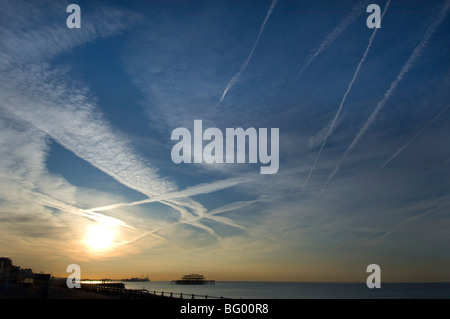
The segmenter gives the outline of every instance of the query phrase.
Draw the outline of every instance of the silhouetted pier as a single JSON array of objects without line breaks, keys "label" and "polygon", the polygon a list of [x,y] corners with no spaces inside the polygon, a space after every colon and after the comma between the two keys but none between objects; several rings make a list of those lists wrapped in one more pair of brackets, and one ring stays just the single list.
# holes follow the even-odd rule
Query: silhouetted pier
[{"label": "silhouetted pier", "polygon": [[191,285],[200,285],[211,284],[215,284],[215,280],[206,280],[203,275],[195,274],[189,274],[191,275],[187,275],[183,276],[181,280],[175,280],[171,281],[172,284]]}]

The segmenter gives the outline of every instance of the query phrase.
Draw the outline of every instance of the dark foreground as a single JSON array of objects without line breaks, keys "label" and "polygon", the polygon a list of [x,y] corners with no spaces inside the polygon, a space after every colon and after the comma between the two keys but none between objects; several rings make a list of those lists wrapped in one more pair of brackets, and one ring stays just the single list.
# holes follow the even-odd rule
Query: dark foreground
[{"label": "dark foreground", "polygon": [[[159,296],[149,293],[141,293],[137,290],[118,295],[110,295],[116,293],[113,288],[109,293],[105,290],[89,291],[82,289],[70,289],[64,286],[34,286],[28,287],[18,286],[11,284],[5,294],[1,295],[0,299],[8,299],[8,301],[0,300],[0,308],[4,311],[10,307],[14,311],[18,311],[25,317],[33,317],[39,312],[49,313],[55,311],[56,304],[63,309],[75,310],[74,305],[70,300],[78,300],[76,305],[80,307],[86,306],[91,317],[116,317],[122,308],[129,316],[129,309],[133,309],[134,313],[148,313],[149,309],[154,317],[169,318],[253,318],[264,319],[292,317],[293,314],[297,316],[308,312],[315,313],[319,308],[322,315],[326,316],[325,310],[330,310],[330,316],[334,316],[338,313],[345,313],[348,318],[360,318],[362,313],[369,309],[377,309],[374,313],[378,316],[384,310],[389,309],[390,314],[398,313],[403,317],[408,317],[407,313],[416,313],[421,310],[437,309],[442,306],[443,312],[449,305],[437,300],[396,300],[392,299],[382,300],[295,300],[269,299],[184,299]],[[92,299],[110,299],[98,303],[98,301],[91,302]],[[25,304],[20,300],[26,300]]]},{"label": "dark foreground", "polygon": [[[143,299],[148,300],[152,299],[165,300],[183,299],[187,297],[194,299],[194,295],[190,295],[176,294],[160,292],[151,292],[145,289],[126,289],[122,283],[111,283],[107,284],[82,284],[80,288],[68,288],[64,285],[57,285],[47,284],[28,286],[12,284],[9,285],[6,293],[2,292],[0,299]],[[205,296],[196,295],[197,299],[199,297],[208,298]]]},{"label": "dark foreground", "polygon": [[70,289],[66,287],[62,286],[37,286],[25,287],[11,284],[8,288],[5,295],[0,296],[0,299],[121,299],[116,296],[112,296],[91,292],[80,289]]}]

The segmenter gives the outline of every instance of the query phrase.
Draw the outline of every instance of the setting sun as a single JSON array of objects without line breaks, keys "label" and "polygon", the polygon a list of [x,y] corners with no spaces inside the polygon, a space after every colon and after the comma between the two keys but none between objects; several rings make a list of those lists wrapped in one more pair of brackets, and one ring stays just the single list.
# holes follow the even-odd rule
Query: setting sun
[{"label": "setting sun", "polygon": [[110,249],[112,247],[114,238],[114,234],[113,230],[109,227],[102,225],[92,225],[88,230],[87,235],[85,241],[89,248],[95,251],[102,251]]}]

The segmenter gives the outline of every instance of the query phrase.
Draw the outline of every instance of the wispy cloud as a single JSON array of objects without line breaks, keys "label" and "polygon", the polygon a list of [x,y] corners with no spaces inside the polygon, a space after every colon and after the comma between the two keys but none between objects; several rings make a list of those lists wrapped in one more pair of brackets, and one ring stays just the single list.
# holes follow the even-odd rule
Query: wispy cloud
[{"label": "wispy cloud", "polygon": [[[148,196],[149,200],[131,203],[110,205],[101,209],[83,209],[58,199],[58,194],[51,194],[48,186],[41,191],[35,190],[33,185],[22,189],[22,194],[40,204],[97,221],[130,229],[136,229],[122,220],[99,213],[98,211],[153,202],[165,204],[180,213],[180,222],[193,225],[217,237],[213,229],[202,224],[200,220],[207,210],[201,204],[190,198],[190,196],[209,193],[235,186],[249,179],[237,178],[193,186],[177,193],[175,184],[160,176],[156,168],[134,150],[129,140],[111,126],[103,117],[97,106],[90,97],[89,91],[83,84],[69,80],[68,71],[46,63],[57,55],[81,44],[94,40],[100,36],[111,35],[123,29],[123,24],[111,24],[105,27],[102,22],[109,19],[99,19],[100,25],[83,24],[82,30],[74,39],[68,35],[64,23],[54,28],[47,23],[44,28],[39,26],[39,21],[34,21],[36,28],[31,31],[1,26],[6,35],[2,44],[8,48],[4,53],[8,58],[2,61],[0,77],[5,84],[0,89],[1,96],[6,102],[1,104],[2,112],[20,121],[40,134],[40,142],[50,137],[74,154],[127,187]],[[26,49],[22,53],[29,52],[33,55],[24,68],[26,57],[14,53],[22,46],[21,41],[26,41]],[[210,218],[218,222],[239,227],[236,223],[228,219],[211,214]],[[38,166],[44,167],[46,152],[43,152]],[[23,176],[19,183],[31,183],[29,176]],[[52,182],[52,180],[40,178],[41,184],[45,181]],[[37,13],[41,13],[37,7],[31,6]],[[51,33],[46,33],[46,28],[51,28]],[[40,147],[47,148],[45,141]],[[64,38],[65,41],[52,41]]]},{"label": "wispy cloud", "polygon": [[[40,63],[83,44],[92,42],[99,38],[116,35],[125,30],[130,23],[137,18],[137,14],[117,9],[111,6],[106,7],[100,4],[94,11],[83,10],[83,25],[82,29],[72,30],[67,28],[64,19],[61,19],[61,13],[65,14],[67,3],[62,2],[58,3],[46,0],[42,1],[30,1],[25,4],[15,1],[1,1],[2,13],[2,20],[0,24],[2,29],[2,58],[0,66],[6,68],[17,67],[29,63]],[[58,16],[57,21],[51,20]]]},{"label": "wispy cloud", "polygon": [[[310,170],[302,185],[300,192],[304,190],[307,185],[316,166],[329,136],[334,132],[338,119],[348,95],[350,92],[363,64],[366,59],[378,29],[379,28],[374,28],[365,51],[357,66],[352,78],[342,99],[335,115],[330,124],[326,127],[326,131],[322,130],[319,136],[321,140],[321,145]],[[365,2],[362,2],[353,8],[353,10],[327,38],[322,44],[320,48],[315,53],[307,62],[300,72],[300,74],[305,70],[314,59],[317,56],[330,45],[337,37],[352,21],[358,17],[361,9]],[[307,229],[306,233],[311,229],[327,215],[324,213],[321,217],[317,218],[315,222]],[[388,0],[382,14],[381,18],[382,20],[390,4],[390,0]],[[290,213],[285,220],[285,226],[291,216],[290,217]],[[297,204],[299,196],[297,196],[294,206]],[[282,236],[283,237],[289,232],[285,231]],[[312,141],[317,143],[317,137]]]},{"label": "wispy cloud", "polygon": [[[129,146],[130,142],[119,134],[102,118],[96,105],[90,101],[88,91],[82,84],[69,81],[68,71],[51,66],[45,62],[61,53],[102,36],[114,35],[123,30],[126,24],[123,17],[114,8],[102,13],[106,14],[106,19],[87,19],[78,33],[70,33],[64,23],[43,23],[45,19],[41,8],[31,3],[28,9],[36,15],[26,24],[27,28],[19,25],[2,25],[2,33],[7,34],[2,45],[9,58],[2,63],[8,63],[0,74],[0,78],[6,85],[2,86],[2,96],[9,102],[2,104],[3,108],[49,135],[60,144],[121,183],[146,195],[152,195],[173,190],[174,186],[158,176],[155,168],[151,167]],[[14,16],[21,16],[19,7],[10,8]]]},{"label": "wispy cloud", "polygon": [[258,200],[253,200],[251,201],[242,201],[230,203],[210,211],[198,216],[196,216],[169,202],[167,204],[178,211],[182,214],[182,218],[177,222],[168,224],[164,226],[156,228],[146,233],[138,238],[134,240],[134,242],[139,241],[149,236],[152,236],[161,239],[165,239],[158,234],[158,233],[169,228],[182,224],[188,224],[193,226],[204,230],[214,237],[219,240],[224,240],[211,228],[206,226],[200,222],[204,218],[213,220],[220,223],[236,228],[243,230],[247,230],[246,228],[236,223],[232,220],[228,218],[221,216],[216,215],[227,212],[244,208],[258,202]]},{"label": "wispy cloud", "polygon": [[389,231],[378,238],[382,239],[390,235],[399,229],[405,224],[410,222],[416,220],[433,213],[437,211],[450,205],[450,203],[445,203],[431,209],[427,210],[424,212],[413,216],[403,220],[400,222],[393,228]]},{"label": "wispy cloud", "polygon": [[257,37],[249,54],[246,60],[239,70],[231,79],[228,83],[224,91],[220,100],[220,104],[222,102],[228,92],[236,83],[239,79],[242,73],[246,70],[255,50],[263,32],[267,22],[278,0],[272,0],[271,6],[270,7],[262,24]]},{"label": "wispy cloud", "polygon": [[108,123],[96,112],[96,105],[89,101],[83,89],[70,88],[65,82],[64,72],[55,69],[51,70],[46,66],[30,66],[27,71],[6,73],[0,75],[4,79],[9,77],[9,84],[5,87],[4,96],[8,97],[9,103],[2,106],[9,112],[38,128],[50,136],[61,145],[126,186],[137,191],[149,196],[163,193],[175,189],[173,185],[158,176],[156,169],[146,164],[142,158],[131,148],[128,140],[115,133]]},{"label": "wispy cloud", "polygon": [[231,203],[212,210],[200,217],[204,217],[221,223],[229,226],[245,230],[246,228],[240,225],[239,225],[229,218],[221,216],[216,215],[232,211],[239,210],[252,205],[260,201],[258,200],[244,201],[240,201]]},{"label": "wispy cloud", "polygon": [[341,121],[342,121],[343,117],[341,115],[336,121],[333,126],[333,120],[334,118],[330,120],[328,124],[322,128],[319,132],[312,136],[308,139],[308,149],[313,149],[317,147],[322,145],[326,138],[334,133],[334,131]]},{"label": "wispy cloud", "polygon": [[[131,149],[127,140],[115,133],[109,125],[95,113],[96,106],[88,101],[82,90],[73,95],[74,89],[70,90],[60,80],[58,85],[52,83],[57,80],[52,78],[53,71],[39,67],[39,75],[34,73],[16,74],[13,83],[27,88],[35,94],[41,96],[40,100],[36,101],[23,94],[19,97],[10,90],[10,103],[5,108],[9,112],[33,125],[49,135],[60,144],[116,180],[123,185],[147,195],[150,199],[129,203],[120,203],[98,208],[75,211],[88,218],[97,220],[101,218],[102,222],[109,221],[108,217],[97,212],[127,206],[131,206],[154,202],[160,202],[173,208],[180,213],[180,221],[197,227],[217,237],[213,229],[202,224],[192,217],[201,216],[205,211],[205,207],[188,197],[201,194],[205,194],[232,187],[253,180],[248,178],[233,178],[189,187],[181,191],[176,191],[176,186],[157,175],[156,169],[150,166]],[[34,86],[34,82],[28,82],[25,75],[30,75],[31,79],[41,78],[45,84],[44,88]],[[56,202],[45,201],[49,206],[73,212],[74,209],[63,206]],[[232,221],[213,217],[214,220],[231,225]],[[119,220],[118,225],[125,226]]]},{"label": "wispy cloud", "polygon": [[380,168],[381,169],[383,168],[391,161],[400,153],[405,149],[431,125],[434,122],[444,113],[450,108],[450,104],[442,110],[432,119],[419,131],[409,140],[401,147],[388,159],[384,162]]},{"label": "wispy cloud", "polygon": [[4,246],[13,251],[21,242],[34,241],[35,237],[39,237],[39,243],[31,245],[30,254],[42,253],[49,246],[59,250],[58,254],[69,254],[73,257],[83,255],[85,249],[80,246],[80,240],[84,235],[84,229],[94,222],[126,230],[123,240],[131,240],[140,234],[139,230],[120,219],[99,213],[85,211],[78,203],[79,196],[77,189],[60,176],[49,173],[45,162],[49,151],[48,142],[48,136],[41,131],[18,119],[7,115],[3,113],[0,119],[0,128],[2,132],[0,139],[0,199],[2,203],[0,211],[0,225],[1,233],[9,239],[10,243]]},{"label": "wispy cloud", "polygon": [[[391,225],[377,228],[378,227],[363,229],[357,228],[353,230],[361,231],[365,235],[358,237],[356,237],[348,241],[343,242],[338,245],[330,249],[332,250],[339,249],[352,244],[367,241],[367,243],[373,243],[380,244],[381,241],[395,233],[400,231],[417,233],[417,230],[405,228],[405,225],[409,223],[440,211],[449,206],[448,198],[447,201],[437,205],[434,203],[414,203],[417,207],[400,208],[398,214],[406,214],[410,216],[403,219],[397,222],[391,222],[395,225]],[[426,210],[417,214],[413,213],[418,210]],[[430,208],[430,204],[435,207]]]},{"label": "wispy cloud", "polygon": [[153,196],[150,198],[143,200],[125,203],[118,203],[100,207],[92,208],[88,211],[104,211],[118,208],[127,206],[131,206],[140,205],[153,202],[170,201],[174,199],[178,199],[203,194],[207,194],[239,185],[240,184],[249,182],[254,181],[254,177],[245,178],[239,177],[241,178],[233,178],[207,183],[192,186],[180,191],[170,192],[157,196]]},{"label": "wispy cloud", "polygon": [[367,1],[362,1],[355,5],[352,9],[350,13],[340,22],[338,26],[335,27],[331,33],[327,35],[327,36],[320,45],[318,49],[313,52],[306,61],[302,67],[299,72],[299,76],[306,70],[315,59],[327,49],[328,49],[331,44],[338,38],[341,33],[365,11],[365,7],[369,1],[365,0]]},{"label": "wispy cloud", "polygon": [[188,224],[203,230],[215,237],[218,238],[218,237],[214,230],[211,228],[201,223],[198,218],[182,206],[181,206],[169,201],[161,201],[161,203],[163,203],[171,207],[179,212],[181,216],[179,222],[176,224],[182,224],[180,223]]},{"label": "wispy cloud", "polygon": [[[370,49],[374,38],[377,32],[378,28],[374,28],[367,47],[359,63],[358,64],[356,69],[345,93],[342,99],[338,109],[333,119],[326,135],[318,152],[312,167],[303,184],[302,189],[305,188],[311,176],[311,175],[315,168],[319,159],[321,153],[325,145],[328,138],[334,130],[335,124],[340,114],[347,97],[352,88],[353,85],[356,80],[362,65],[366,58]],[[382,14],[381,18],[382,20],[390,4],[390,0],[388,0],[386,4],[385,8]]]},{"label": "wispy cloud", "polygon": [[425,46],[437,28],[445,18],[448,12],[450,5],[450,1],[446,1],[442,6],[438,14],[429,27],[421,40],[407,60],[396,78],[391,84],[389,88],[385,93],[383,99],[379,101],[376,107],[364,124],[352,142],[338,162],[332,172],[327,179],[322,189],[323,190],[331,179],[333,178],[339,169],[342,163],[348,155],[350,151],[354,148],[367,131],[389,99],[405,75],[422,52]]}]

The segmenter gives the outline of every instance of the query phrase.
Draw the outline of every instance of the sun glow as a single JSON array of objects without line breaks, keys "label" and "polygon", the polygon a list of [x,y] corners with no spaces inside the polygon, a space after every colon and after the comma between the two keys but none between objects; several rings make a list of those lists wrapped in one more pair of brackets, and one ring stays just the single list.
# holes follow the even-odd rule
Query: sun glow
[{"label": "sun glow", "polygon": [[101,224],[97,224],[92,226],[88,229],[86,239],[85,237],[85,242],[90,249],[94,251],[105,251],[111,249],[114,243],[114,232],[112,228]]}]

